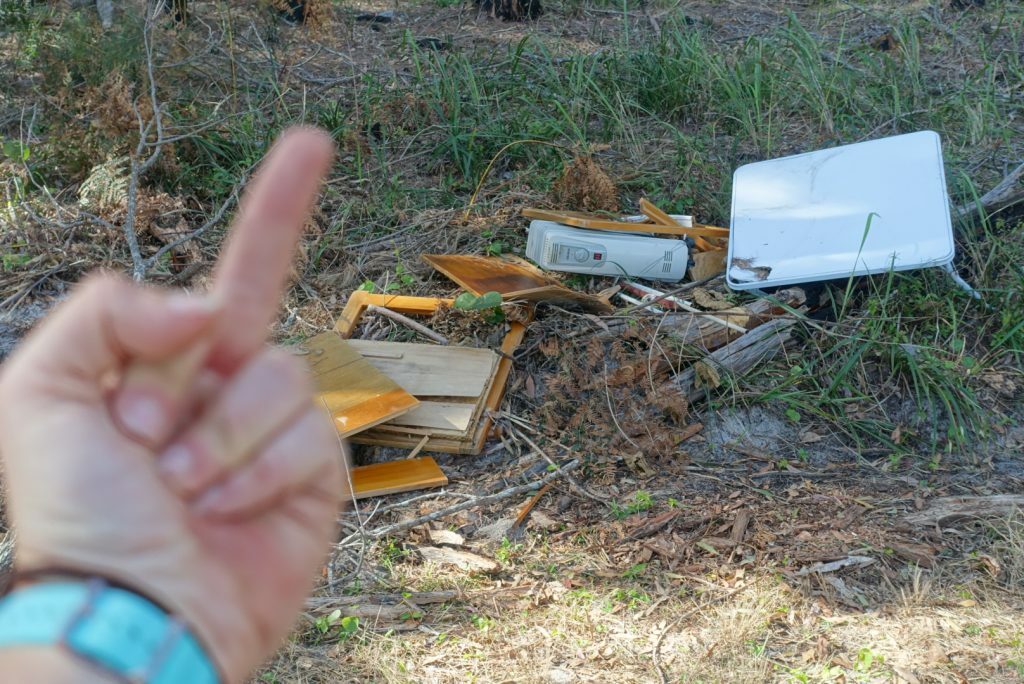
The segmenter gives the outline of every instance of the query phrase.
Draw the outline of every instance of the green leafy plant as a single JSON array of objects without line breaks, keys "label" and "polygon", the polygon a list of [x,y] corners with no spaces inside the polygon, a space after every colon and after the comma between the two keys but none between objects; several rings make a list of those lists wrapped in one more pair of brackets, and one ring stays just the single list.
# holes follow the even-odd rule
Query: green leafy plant
[{"label": "green leafy plant", "polygon": [[511,542],[507,537],[502,539],[502,541],[499,547],[495,552],[495,556],[500,563],[507,564],[515,554],[522,549],[522,544]]},{"label": "green leafy plant", "polygon": [[337,636],[342,640],[346,640],[355,635],[359,627],[359,621],[358,617],[352,616],[343,616],[341,609],[337,609],[327,615],[318,617],[315,621],[315,627],[322,635],[326,635],[337,627]]},{"label": "green leafy plant", "polygon": [[646,511],[653,507],[654,503],[653,499],[650,493],[643,490],[639,490],[634,495],[633,500],[623,505],[613,501],[611,505],[613,515],[618,519],[622,519],[631,515]]},{"label": "green leafy plant", "polygon": [[501,295],[495,291],[491,291],[478,296],[468,292],[461,293],[454,301],[454,308],[469,311],[478,311],[496,308],[501,306],[502,300]]}]

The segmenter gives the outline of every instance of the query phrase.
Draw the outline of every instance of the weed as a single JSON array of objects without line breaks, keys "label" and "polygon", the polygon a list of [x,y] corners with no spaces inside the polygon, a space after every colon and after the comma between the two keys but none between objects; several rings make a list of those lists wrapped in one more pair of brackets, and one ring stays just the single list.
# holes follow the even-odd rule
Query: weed
[{"label": "weed", "polygon": [[349,639],[357,633],[359,628],[359,621],[358,617],[352,616],[343,616],[341,609],[337,609],[327,615],[318,617],[315,621],[314,626],[321,635],[328,635],[328,633],[337,628],[335,635],[340,640],[344,641]]},{"label": "weed", "polygon": [[394,539],[388,538],[380,552],[382,565],[390,570],[399,563],[409,556],[410,552],[404,548]]},{"label": "weed", "polygon": [[652,496],[646,491],[640,490],[635,493],[632,501],[625,504],[621,504],[616,502],[612,502],[611,507],[613,516],[617,519],[622,519],[631,515],[650,510],[654,504]]},{"label": "weed", "polygon": [[496,623],[494,619],[490,617],[478,614],[474,614],[470,616],[470,620],[475,627],[482,632],[488,632],[494,627]]},{"label": "weed", "polygon": [[522,544],[512,542],[507,538],[503,538],[501,544],[495,551],[495,557],[501,564],[508,564],[513,557],[522,549]]}]

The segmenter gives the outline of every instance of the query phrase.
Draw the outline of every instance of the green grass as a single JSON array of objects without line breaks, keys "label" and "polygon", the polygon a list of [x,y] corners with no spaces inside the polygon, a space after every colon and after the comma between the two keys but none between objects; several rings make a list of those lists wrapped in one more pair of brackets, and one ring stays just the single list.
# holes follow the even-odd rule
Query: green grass
[{"label": "green grass", "polygon": [[[744,39],[722,40],[713,22],[688,23],[672,12],[662,16],[660,36],[639,36],[625,14],[613,39],[599,50],[574,55],[537,33],[493,49],[422,49],[408,32],[390,50],[407,68],[403,74],[372,69],[342,88],[309,90],[247,53],[248,89],[234,92],[239,74],[232,68],[200,69],[186,61],[160,74],[170,124],[178,130],[201,129],[174,147],[175,167],[155,170],[151,182],[166,192],[190,194],[214,205],[226,196],[281,128],[295,121],[315,122],[330,131],[342,147],[334,174],[343,181],[326,195],[332,214],[310,253],[312,272],[339,264],[347,244],[387,235],[423,209],[462,208],[488,169],[476,210],[484,214],[509,178],[538,197],[547,191],[569,157],[599,147],[628,205],[644,194],[671,211],[691,211],[710,224],[728,221],[732,169],[748,161],[927,127],[941,133],[954,203],[978,197],[1024,150],[1023,56],[1011,47],[1024,41],[1024,12],[1017,3],[995,0],[984,8],[984,31],[977,26],[979,11],[948,15],[940,27],[920,12],[892,10],[890,50],[873,48],[860,23],[831,2],[816,4],[817,19],[792,15],[778,27]],[[890,274],[871,278],[857,288],[839,286],[827,292],[841,319],[810,334],[797,364],[774,366],[749,379],[773,387],[752,395],[741,381],[737,398],[782,403],[807,420],[827,420],[859,442],[889,443],[897,426],[913,431],[930,449],[963,443],[987,427],[976,378],[985,370],[1020,361],[1024,344],[1024,251],[1020,224],[996,224],[958,232],[958,269],[984,293],[987,308],[971,300],[939,273]],[[41,87],[72,99],[116,70],[137,87],[145,86],[138,23],[127,19],[104,33],[87,12],[73,13],[59,23],[43,21],[50,8],[11,5],[0,27],[19,42],[23,70],[34,62],[68,67],[44,73]],[[42,106],[36,124],[41,136],[26,163],[50,186],[80,183],[94,158],[126,141],[99,140],[84,115],[68,117],[67,109]],[[268,19],[257,22],[266,55],[284,62],[296,37]],[[235,42],[245,36],[221,10],[214,28]],[[392,263],[359,276],[380,283],[394,281]],[[77,158],[62,151],[74,134],[89,143]],[[496,228],[506,249],[522,248],[522,236]],[[636,12],[639,8],[614,2],[579,6]],[[898,402],[910,398],[917,407],[910,426]],[[167,51],[182,37],[161,33],[158,39]],[[398,255],[399,261],[415,263],[415,255]]]}]

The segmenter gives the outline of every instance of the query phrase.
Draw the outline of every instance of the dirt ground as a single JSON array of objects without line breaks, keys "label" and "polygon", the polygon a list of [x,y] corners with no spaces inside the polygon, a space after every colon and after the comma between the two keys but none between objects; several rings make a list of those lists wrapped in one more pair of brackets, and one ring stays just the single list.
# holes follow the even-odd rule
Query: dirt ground
[{"label": "dirt ground", "polygon": [[[957,215],[958,269],[987,300],[978,305],[940,273],[916,272],[810,287],[793,340],[780,355],[689,400],[673,388],[674,379],[707,354],[663,327],[659,317],[625,307],[605,317],[541,305],[515,360],[494,436],[480,456],[433,455],[451,481],[444,489],[361,501],[339,516],[339,537],[294,633],[254,682],[1011,682],[1024,680],[1024,520],[1012,497],[1024,491],[1022,386],[1024,225],[1019,205],[989,216]],[[526,241],[522,207],[596,208],[577,176],[558,182],[575,158],[610,179],[600,201],[632,214],[640,196],[708,223],[728,226],[731,172],[746,162],[925,128],[941,132],[953,205],[971,203],[1024,160],[1024,7],[1013,0],[883,3],[822,0],[760,3],[742,1],[552,2],[536,22],[503,22],[457,2],[320,4],[316,26],[288,26],[259,3],[198,2],[189,27],[160,26],[157,79],[173,138],[141,188],[139,213],[128,216],[123,162],[137,141],[136,114],[146,119],[144,54],[130,16],[104,35],[89,12],[41,2],[6,17],[0,44],[0,178],[7,192],[0,222],[0,359],[89,268],[136,268],[121,229],[130,218],[145,258],[215,216],[279,128],[296,120],[322,125],[335,135],[340,150],[273,337],[286,345],[328,329],[354,289],[447,296],[458,290],[418,258],[425,253],[521,253]],[[147,281],[202,288],[218,250],[225,221],[216,221],[192,241],[147,264]],[[539,481],[568,464],[565,477],[389,535],[386,528],[453,505]],[[492,346],[506,328],[471,316],[442,330],[460,345]],[[708,303],[749,304],[754,298],[728,291],[720,279],[706,283]],[[356,463],[402,458],[403,451],[356,446]],[[458,548],[470,557],[459,564],[425,559],[424,548]],[[607,279],[567,277],[567,286],[595,293],[613,283]],[[376,338],[400,338],[409,332],[382,318],[371,325]],[[939,515],[957,497],[967,512]]]}]

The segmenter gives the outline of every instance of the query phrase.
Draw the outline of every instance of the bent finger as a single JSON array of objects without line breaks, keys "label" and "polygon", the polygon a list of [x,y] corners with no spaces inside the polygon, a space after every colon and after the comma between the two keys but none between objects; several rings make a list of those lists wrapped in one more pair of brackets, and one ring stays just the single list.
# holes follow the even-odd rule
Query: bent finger
[{"label": "bent finger", "polygon": [[198,392],[207,392],[210,383],[203,378],[216,374],[203,367],[212,345],[212,341],[207,335],[182,353],[168,360],[157,362],[138,362],[130,365],[124,372],[111,404],[112,415],[119,428],[129,437],[153,449],[161,448],[180,426],[196,404]]},{"label": "bent finger", "polygon": [[197,421],[169,446],[159,458],[159,468],[169,486],[187,499],[193,497],[211,485],[222,480],[261,451],[263,447],[312,405],[313,386],[307,372],[298,359],[281,350],[267,349],[240,369],[227,383]]},{"label": "bent finger", "polygon": [[200,515],[215,517],[253,517],[279,505],[295,493],[315,491],[334,505],[347,498],[348,483],[343,474],[347,468],[340,451],[336,433],[327,415],[313,406],[269,442],[255,458],[229,477],[221,484],[209,488],[193,503],[193,510]]},{"label": "bent finger", "polygon": [[131,360],[158,362],[170,359],[201,337],[213,322],[218,307],[212,299],[142,287],[117,276],[105,274],[89,276],[27,339],[14,354],[9,365],[9,376],[22,376],[72,391],[78,389],[80,384],[92,391],[100,391],[100,379],[111,371],[122,368]]}]

